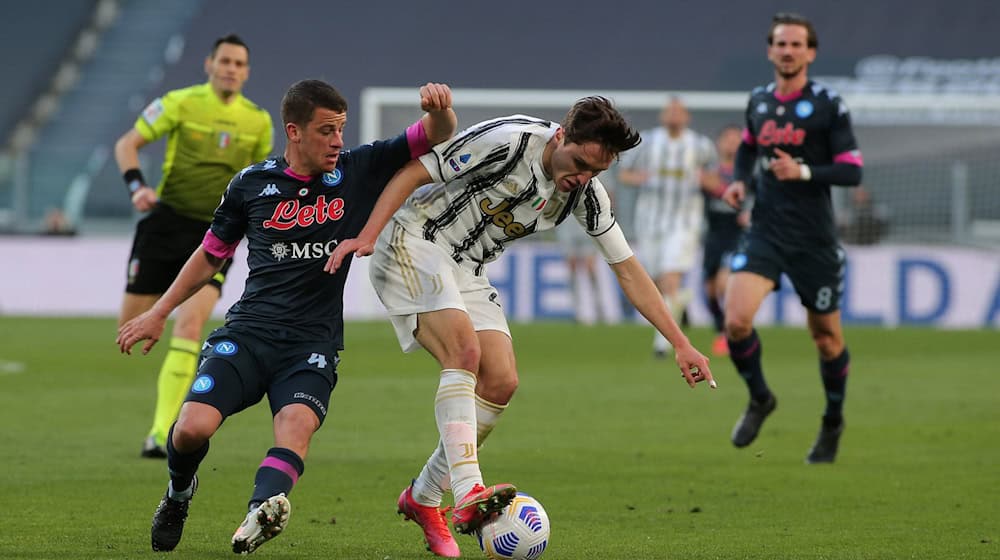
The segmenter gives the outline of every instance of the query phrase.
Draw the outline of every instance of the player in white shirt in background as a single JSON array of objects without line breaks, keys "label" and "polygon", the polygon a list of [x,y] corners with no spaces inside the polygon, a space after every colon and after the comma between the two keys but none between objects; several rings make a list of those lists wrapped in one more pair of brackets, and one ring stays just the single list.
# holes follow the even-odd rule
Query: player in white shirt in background
[{"label": "player in white shirt in background", "polygon": [[[689,128],[690,114],[680,98],[670,98],[660,113],[661,126],[642,132],[643,142],[636,150],[623,154],[618,179],[624,185],[638,188],[635,215],[636,254],[655,282],[674,318],[679,321],[694,292],[683,286],[684,277],[693,267],[698,251],[703,222],[704,204],[702,190],[718,184],[714,177],[717,157],[713,141]],[[657,331],[654,335],[653,347],[655,355],[662,357],[672,350],[672,344]]]},{"label": "player in white shirt in background", "polygon": [[703,380],[714,386],[707,359],[693,347],[672,318],[653,282],[634,256],[613,215],[608,194],[596,176],[611,165],[618,154],[634,147],[641,139],[606,98],[589,97],[576,102],[561,124],[517,114],[476,124],[402,169],[385,189],[359,238],[341,241],[327,262],[327,271],[335,271],[347,254],[373,255],[369,271],[376,291],[388,310],[402,348],[408,352],[424,346],[441,365],[435,412],[440,441],[419,475],[398,500],[399,512],[420,524],[433,553],[456,558],[460,553],[448,530],[440,504],[449,485],[457,503],[451,518],[457,532],[470,533],[515,496],[512,484],[484,487],[476,450],[497,423],[519,384],[513,345],[499,295],[486,276],[486,268],[512,241],[553,227],[572,215],[595,241],[633,304],[676,347],[676,362],[690,387]]},{"label": "player in white shirt in background", "polygon": [[605,307],[601,295],[600,283],[596,268],[596,259],[598,255],[598,249],[582,227],[570,224],[555,230],[556,237],[566,261],[571,289],[574,319],[578,324],[589,325],[610,320],[610,313]]}]

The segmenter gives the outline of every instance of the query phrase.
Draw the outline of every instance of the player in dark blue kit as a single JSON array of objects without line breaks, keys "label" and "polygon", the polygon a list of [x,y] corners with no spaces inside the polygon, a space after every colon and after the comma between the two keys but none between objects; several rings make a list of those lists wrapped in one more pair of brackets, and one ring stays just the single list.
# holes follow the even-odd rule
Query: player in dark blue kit
[{"label": "player in dark blue kit", "polygon": [[827,402],[818,438],[805,459],[809,463],[833,463],[844,426],[842,410],[850,359],[842,333],[839,306],[844,280],[845,254],[837,240],[830,195],[830,185],[855,186],[861,182],[862,159],[853,133],[848,109],[838,94],[807,78],[808,66],[815,60],[818,41],[811,22],[796,14],[776,14],[768,35],[768,57],[775,69],[775,82],[752,91],[746,111],[746,128],[735,161],[735,179],[723,197],[736,208],[743,200],[756,160],[762,160],[763,171],[757,185],[751,225],[731,263],[732,273],[725,296],[725,326],[731,359],[750,390],[750,404],[734,428],[731,441],[740,448],[754,441],[765,418],[775,409],[777,401],[764,380],[761,362],[761,343],[753,326],[754,315],[769,292],[778,289],[782,272],[788,276],[807,311],[808,326],[819,353],[819,367]]},{"label": "player in dark blue kit", "polygon": [[733,179],[735,155],[741,142],[741,127],[729,124],[721,130],[716,140],[718,159],[717,173],[718,184],[712,178],[703,190],[706,229],[703,246],[702,272],[706,302],[712,316],[713,326],[717,334],[712,346],[713,355],[728,356],[728,348],[724,331],[723,298],[729,275],[729,259],[736,250],[743,232],[749,222],[749,211],[734,208],[723,200],[722,196]]},{"label": "player in dark blue kit", "polygon": [[151,538],[153,551],[171,551],[180,540],[190,500],[197,487],[196,471],[209,449],[209,440],[227,417],[254,405],[267,394],[273,417],[275,443],[258,468],[248,514],[231,539],[234,552],[249,553],[284,529],[291,511],[287,496],[302,473],[310,439],[323,422],[337,377],[338,352],[343,349],[343,295],[347,267],[332,276],[322,270],[328,256],[338,241],[358,236],[386,183],[406,162],[429,151],[430,146],[452,137],[457,123],[448,86],[430,83],[420,88],[421,106],[428,114],[397,137],[343,151],[347,103],[335,89],[321,81],[307,80],[294,84],[284,95],[281,112],[288,144],[283,158],[269,159],[247,167],[232,179],[203,242],[152,309],[121,326],[117,341],[123,353],[144,339],[143,354],[158,341],[169,313],[205,284],[247,236],[249,275],[243,297],[229,309],[225,325],[212,333],[204,344],[197,376],[167,440],[170,481],[153,519]]}]

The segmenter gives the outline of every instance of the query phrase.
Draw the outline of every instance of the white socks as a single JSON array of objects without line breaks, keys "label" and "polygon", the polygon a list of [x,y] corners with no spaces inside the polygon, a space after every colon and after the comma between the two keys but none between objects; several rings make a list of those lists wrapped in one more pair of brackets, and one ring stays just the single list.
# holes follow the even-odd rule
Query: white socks
[{"label": "white socks", "polygon": [[[413,483],[413,496],[418,503],[428,506],[439,506],[443,499],[443,493],[452,486],[446,453],[443,441],[439,441],[439,445],[428,459],[420,475]],[[507,405],[498,405],[475,395],[475,406],[477,430],[477,442],[480,447],[496,425]],[[466,495],[459,490],[454,492],[457,501]]]},{"label": "white socks", "polygon": [[478,461],[476,427],[475,393],[476,377],[472,372],[456,369],[446,369],[441,372],[440,382],[435,401],[435,417],[440,437],[443,444],[454,492],[457,497],[464,497],[474,486],[483,482]]}]

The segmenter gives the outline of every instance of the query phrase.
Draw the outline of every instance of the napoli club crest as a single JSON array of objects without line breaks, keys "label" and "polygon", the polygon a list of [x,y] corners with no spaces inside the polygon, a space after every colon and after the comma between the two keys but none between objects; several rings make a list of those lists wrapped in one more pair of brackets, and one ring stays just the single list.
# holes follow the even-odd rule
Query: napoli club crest
[{"label": "napoli club crest", "polygon": [[212,390],[215,384],[214,378],[210,375],[206,374],[200,374],[194,381],[191,386],[191,390],[193,393],[200,394],[206,393]]},{"label": "napoli club crest", "polygon": [[224,355],[228,356],[236,354],[238,349],[237,345],[233,342],[228,340],[224,340],[215,344],[213,349],[216,354]]},{"label": "napoli club crest", "polygon": [[812,114],[814,110],[814,106],[810,101],[806,100],[802,100],[796,104],[795,111],[797,116],[803,119],[808,118]]},{"label": "napoli club crest", "polygon": [[321,179],[322,183],[326,186],[331,187],[335,186],[341,183],[343,176],[343,172],[339,169],[334,169],[332,172],[324,173]]}]

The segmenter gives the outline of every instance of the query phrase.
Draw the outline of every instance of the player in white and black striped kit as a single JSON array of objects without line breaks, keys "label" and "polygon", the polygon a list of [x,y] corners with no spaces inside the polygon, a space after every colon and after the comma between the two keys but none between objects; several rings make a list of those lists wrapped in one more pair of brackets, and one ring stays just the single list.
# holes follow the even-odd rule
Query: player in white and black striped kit
[{"label": "player in white and black striped kit", "polygon": [[[442,369],[434,410],[441,441],[418,476],[399,498],[399,511],[422,525],[428,543],[443,536],[433,528],[442,516],[439,507],[449,483],[457,504],[451,520],[458,532],[471,532],[514,497],[511,484],[484,488],[477,456],[478,445],[491,432],[516,389],[518,378],[510,333],[497,292],[485,275],[487,264],[497,258],[509,243],[538,231],[551,229],[573,215],[597,244],[631,301],[677,348],[677,363],[689,385],[706,379],[714,387],[707,359],[696,350],[676,325],[651,279],[635,258],[614,217],[607,192],[596,176],[611,165],[618,154],[635,146],[641,139],[606,98],[590,97],[578,101],[560,124],[521,115],[480,122],[403,168],[387,186],[359,238],[341,242],[330,258],[327,269],[333,273],[347,255],[373,255],[370,271],[374,287],[387,308],[403,350],[411,351],[423,345],[438,361]],[[444,555],[458,556],[457,544]]]},{"label": "player in white and black striped kit", "polygon": [[[684,276],[694,265],[702,229],[704,206],[702,190],[708,176],[714,173],[717,157],[713,141],[687,127],[691,116],[680,98],[671,98],[660,113],[661,126],[642,132],[643,142],[639,148],[623,156],[619,178],[624,185],[638,188],[635,216],[636,253],[645,268],[651,275],[675,319],[679,319],[692,296],[691,291],[682,287]],[[669,342],[659,333],[654,333],[653,349],[657,356],[664,357],[671,349]]]}]

